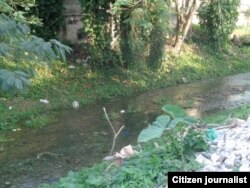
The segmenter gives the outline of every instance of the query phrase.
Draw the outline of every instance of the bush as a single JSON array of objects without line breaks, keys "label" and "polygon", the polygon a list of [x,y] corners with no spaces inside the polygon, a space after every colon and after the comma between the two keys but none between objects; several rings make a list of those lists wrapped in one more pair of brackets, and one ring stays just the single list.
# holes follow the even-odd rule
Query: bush
[{"label": "bush", "polygon": [[208,40],[212,42],[216,47],[224,47],[228,44],[229,40],[229,34],[231,34],[235,27],[238,16],[238,11],[237,9],[239,5],[240,0],[212,0],[207,2],[207,1],[202,4],[199,10],[198,14],[200,19],[200,23],[201,27],[208,38]]}]

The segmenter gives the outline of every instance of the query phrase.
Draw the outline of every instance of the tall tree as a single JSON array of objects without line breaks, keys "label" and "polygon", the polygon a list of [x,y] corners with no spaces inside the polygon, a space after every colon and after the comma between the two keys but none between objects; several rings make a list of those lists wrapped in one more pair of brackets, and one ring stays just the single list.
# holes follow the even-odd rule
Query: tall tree
[{"label": "tall tree", "polygon": [[229,35],[232,33],[236,26],[236,23],[238,19],[238,9],[240,1],[241,0],[209,0],[203,2],[201,7],[199,10],[199,16],[201,28],[202,28],[204,33],[208,38],[208,39],[212,44],[215,47],[222,48],[226,47],[229,41]]},{"label": "tall tree", "polygon": [[189,30],[192,23],[192,19],[194,15],[199,7],[201,3],[201,0],[174,0],[175,5],[176,17],[176,31],[174,45],[173,44],[175,52],[179,52],[187,34]]}]

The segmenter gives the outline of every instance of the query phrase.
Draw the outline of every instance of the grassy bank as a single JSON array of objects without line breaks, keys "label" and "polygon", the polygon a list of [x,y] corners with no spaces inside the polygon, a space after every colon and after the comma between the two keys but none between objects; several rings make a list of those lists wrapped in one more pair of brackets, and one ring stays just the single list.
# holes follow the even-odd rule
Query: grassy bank
[{"label": "grassy bank", "polygon": [[[37,76],[33,81],[33,85],[28,91],[21,94],[10,94],[1,91],[0,96],[0,130],[9,130],[20,126],[41,127],[46,125],[55,120],[52,112],[71,107],[73,101],[79,101],[80,105],[85,105],[103,99],[107,99],[116,96],[121,96],[130,95],[148,90],[172,86],[182,82],[184,76],[189,82],[197,80],[201,80],[250,71],[250,48],[246,47],[233,47],[227,52],[214,53],[208,48],[202,45],[192,44],[186,44],[182,53],[178,56],[167,53],[163,61],[162,67],[157,70],[144,69],[143,70],[115,68],[108,70],[91,70],[87,67],[77,66],[71,70],[66,64],[51,63],[50,68],[43,66],[36,66]],[[40,98],[49,100],[49,104],[44,104],[39,102]]]},{"label": "grassy bank", "polygon": [[243,105],[239,107],[233,109],[223,110],[218,111],[208,114],[207,114],[203,117],[202,118],[205,123],[215,123],[222,124],[226,122],[229,118],[237,118],[245,120],[249,117],[250,113],[250,106],[248,103],[247,105]]}]

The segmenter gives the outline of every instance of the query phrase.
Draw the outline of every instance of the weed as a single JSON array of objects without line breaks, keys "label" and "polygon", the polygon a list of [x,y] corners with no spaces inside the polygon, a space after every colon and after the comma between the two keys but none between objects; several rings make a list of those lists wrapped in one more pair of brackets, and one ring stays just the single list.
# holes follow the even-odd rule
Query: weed
[{"label": "weed", "polygon": [[207,123],[218,123],[220,124],[224,122],[230,117],[234,118],[247,119],[250,113],[250,105],[244,105],[233,109],[227,110],[222,110],[207,114],[202,117],[202,120]]},{"label": "weed", "polygon": [[49,121],[47,117],[48,116],[42,115],[44,116],[31,116],[29,119],[25,120],[24,125],[28,127],[39,127],[39,128],[43,127],[47,125]]}]

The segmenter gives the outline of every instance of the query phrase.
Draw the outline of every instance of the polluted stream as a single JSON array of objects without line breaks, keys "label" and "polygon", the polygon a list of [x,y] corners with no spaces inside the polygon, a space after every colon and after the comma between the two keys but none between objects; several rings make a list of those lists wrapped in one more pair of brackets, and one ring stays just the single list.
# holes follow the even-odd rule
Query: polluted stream
[{"label": "polluted stream", "polygon": [[129,144],[136,144],[137,137],[140,131],[162,113],[161,108],[162,104],[173,102],[185,107],[188,114],[193,116],[198,117],[206,113],[221,109],[228,109],[250,103],[250,72],[238,75],[217,79],[184,84],[176,86],[127,97],[117,97],[110,100],[102,101],[91,105],[81,106],[78,110],[72,109],[62,111],[57,114],[57,122],[40,129],[34,129],[22,127],[20,131],[6,133],[6,136],[13,140],[5,143],[0,143],[1,148],[0,153],[0,188],[34,188],[43,183],[53,183],[70,171],[77,171],[84,167],[90,166],[101,161],[104,157],[109,155],[113,138],[112,131],[104,115],[103,108],[104,106],[116,130],[124,125],[125,127],[117,139],[115,151],[119,151],[123,147]]}]

